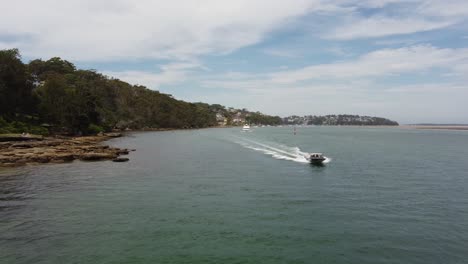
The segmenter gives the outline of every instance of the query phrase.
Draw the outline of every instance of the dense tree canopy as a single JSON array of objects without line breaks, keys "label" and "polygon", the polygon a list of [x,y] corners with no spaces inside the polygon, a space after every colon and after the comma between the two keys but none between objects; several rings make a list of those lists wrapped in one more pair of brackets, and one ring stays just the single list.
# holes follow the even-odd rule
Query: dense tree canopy
[{"label": "dense tree canopy", "polygon": [[246,117],[246,121],[251,124],[261,124],[274,125],[278,125],[282,124],[282,119],[278,116],[273,116],[265,115],[261,113],[257,112],[253,113],[251,113]]},{"label": "dense tree canopy", "polygon": [[17,113],[30,113],[34,111],[34,99],[32,94],[33,84],[29,74],[28,74],[26,65],[22,63],[18,49],[12,49],[0,51],[0,115],[10,117]]},{"label": "dense tree canopy", "polygon": [[122,81],[108,77],[90,70],[77,70],[72,63],[57,57],[45,61],[37,59],[25,65],[21,60],[18,50],[0,50],[0,117],[6,122],[21,121],[37,125],[46,124],[57,132],[80,134],[94,133],[101,130],[105,130],[129,128],[134,129],[147,128],[199,128],[217,125],[215,114],[208,104],[198,103],[189,103],[175,99],[169,95],[150,90],[142,86],[134,86]]}]

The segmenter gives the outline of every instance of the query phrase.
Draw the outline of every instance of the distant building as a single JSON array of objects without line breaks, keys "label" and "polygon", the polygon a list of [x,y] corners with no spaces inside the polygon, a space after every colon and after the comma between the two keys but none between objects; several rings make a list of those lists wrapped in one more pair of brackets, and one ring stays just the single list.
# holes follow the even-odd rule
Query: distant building
[{"label": "distant building", "polygon": [[218,125],[222,126],[226,126],[227,125],[227,121],[228,121],[226,117],[223,115],[219,113],[217,113],[216,116],[216,118]]},{"label": "distant building", "polygon": [[244,124],[245,122],[245,118],[243,117],[241,112],[237,112],[233,117],[233,121],[232,119],[233,124]]}]

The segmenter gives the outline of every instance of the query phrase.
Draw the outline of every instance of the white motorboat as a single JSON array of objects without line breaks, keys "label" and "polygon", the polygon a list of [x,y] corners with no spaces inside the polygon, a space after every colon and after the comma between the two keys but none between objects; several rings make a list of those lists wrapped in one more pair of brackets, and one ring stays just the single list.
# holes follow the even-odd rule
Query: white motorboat
[{"label": "white motorboat", "polygon": [[326,159],[323,155],[322,153],[310,153],[306,158],[311,164],[318,165],[322,165],[323,163]]}]

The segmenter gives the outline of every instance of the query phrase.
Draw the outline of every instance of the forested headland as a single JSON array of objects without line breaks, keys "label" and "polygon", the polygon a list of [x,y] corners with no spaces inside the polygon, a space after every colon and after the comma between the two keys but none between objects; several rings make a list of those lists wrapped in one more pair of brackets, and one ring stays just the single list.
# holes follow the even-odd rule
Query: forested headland
[{"label": "forested headland", "polygon": [[259,112],[251,112],[246,109],[227,108],[219,104],[193,103],[175,99],[172,95],[162,93],[140,85],[133,85],[115,78],[109,77],[92,70],[77,69],[74,64],[57,56],[48,60],[36,59],[24,64],[17,49],[0,50],[0,134],[15,133],[27,133],[43,135],[53,134],[86,135],[115,130],[156,129],[182,129],[249,124],[258,125],[300,124],[311,125],[398,125],[398,123],[384,118],[352,115],[306,116],[292,116],[283,118],[263,114]]},{"label": "forested headland", "polygon": [[313,115],[301,116],[291,116],[283,118],[283,122],[286,124],[293,125],[301,124],[299,125],[315,125],[338,126],[399,126],[398,122],[384,118],[380,117],[366,116],[352,115],[343,114],[339,115],[331,115],[317,116]]},{"label": "forested headland", "polygon": [[74,64],[66,60],[56,57],[46,60],[36,59],[26,63],[22,62],[18,49],[0,50],[0,133],[19,133],[48,134],[49,132],[76,135],[94,134],[115,129],[139,129],[150,128],[154,129],[165,128],[201,128],[219,125],[235,125],[246,121],[253,121],[263,124],[277,124],[281,122],[280,117],[273,117],[257,113],[250,113],[245,109],[239,110],[218,105],[211,105],[204,103],[191,103],[175,99],[170,95],[151,90],[144,86],[130,84],[115,78],[109,77],[92,70],[85,70],[77,69]]}]

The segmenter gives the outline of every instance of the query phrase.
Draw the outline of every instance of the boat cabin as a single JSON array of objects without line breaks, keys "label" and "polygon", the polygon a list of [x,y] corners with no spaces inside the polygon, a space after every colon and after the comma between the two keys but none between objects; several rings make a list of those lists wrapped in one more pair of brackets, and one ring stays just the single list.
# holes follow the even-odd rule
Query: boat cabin
[{"label": "boat cabin", "polygon": [[311,153],[310,156],[310,158],[323,158],[323,154],[321,153]]}]

